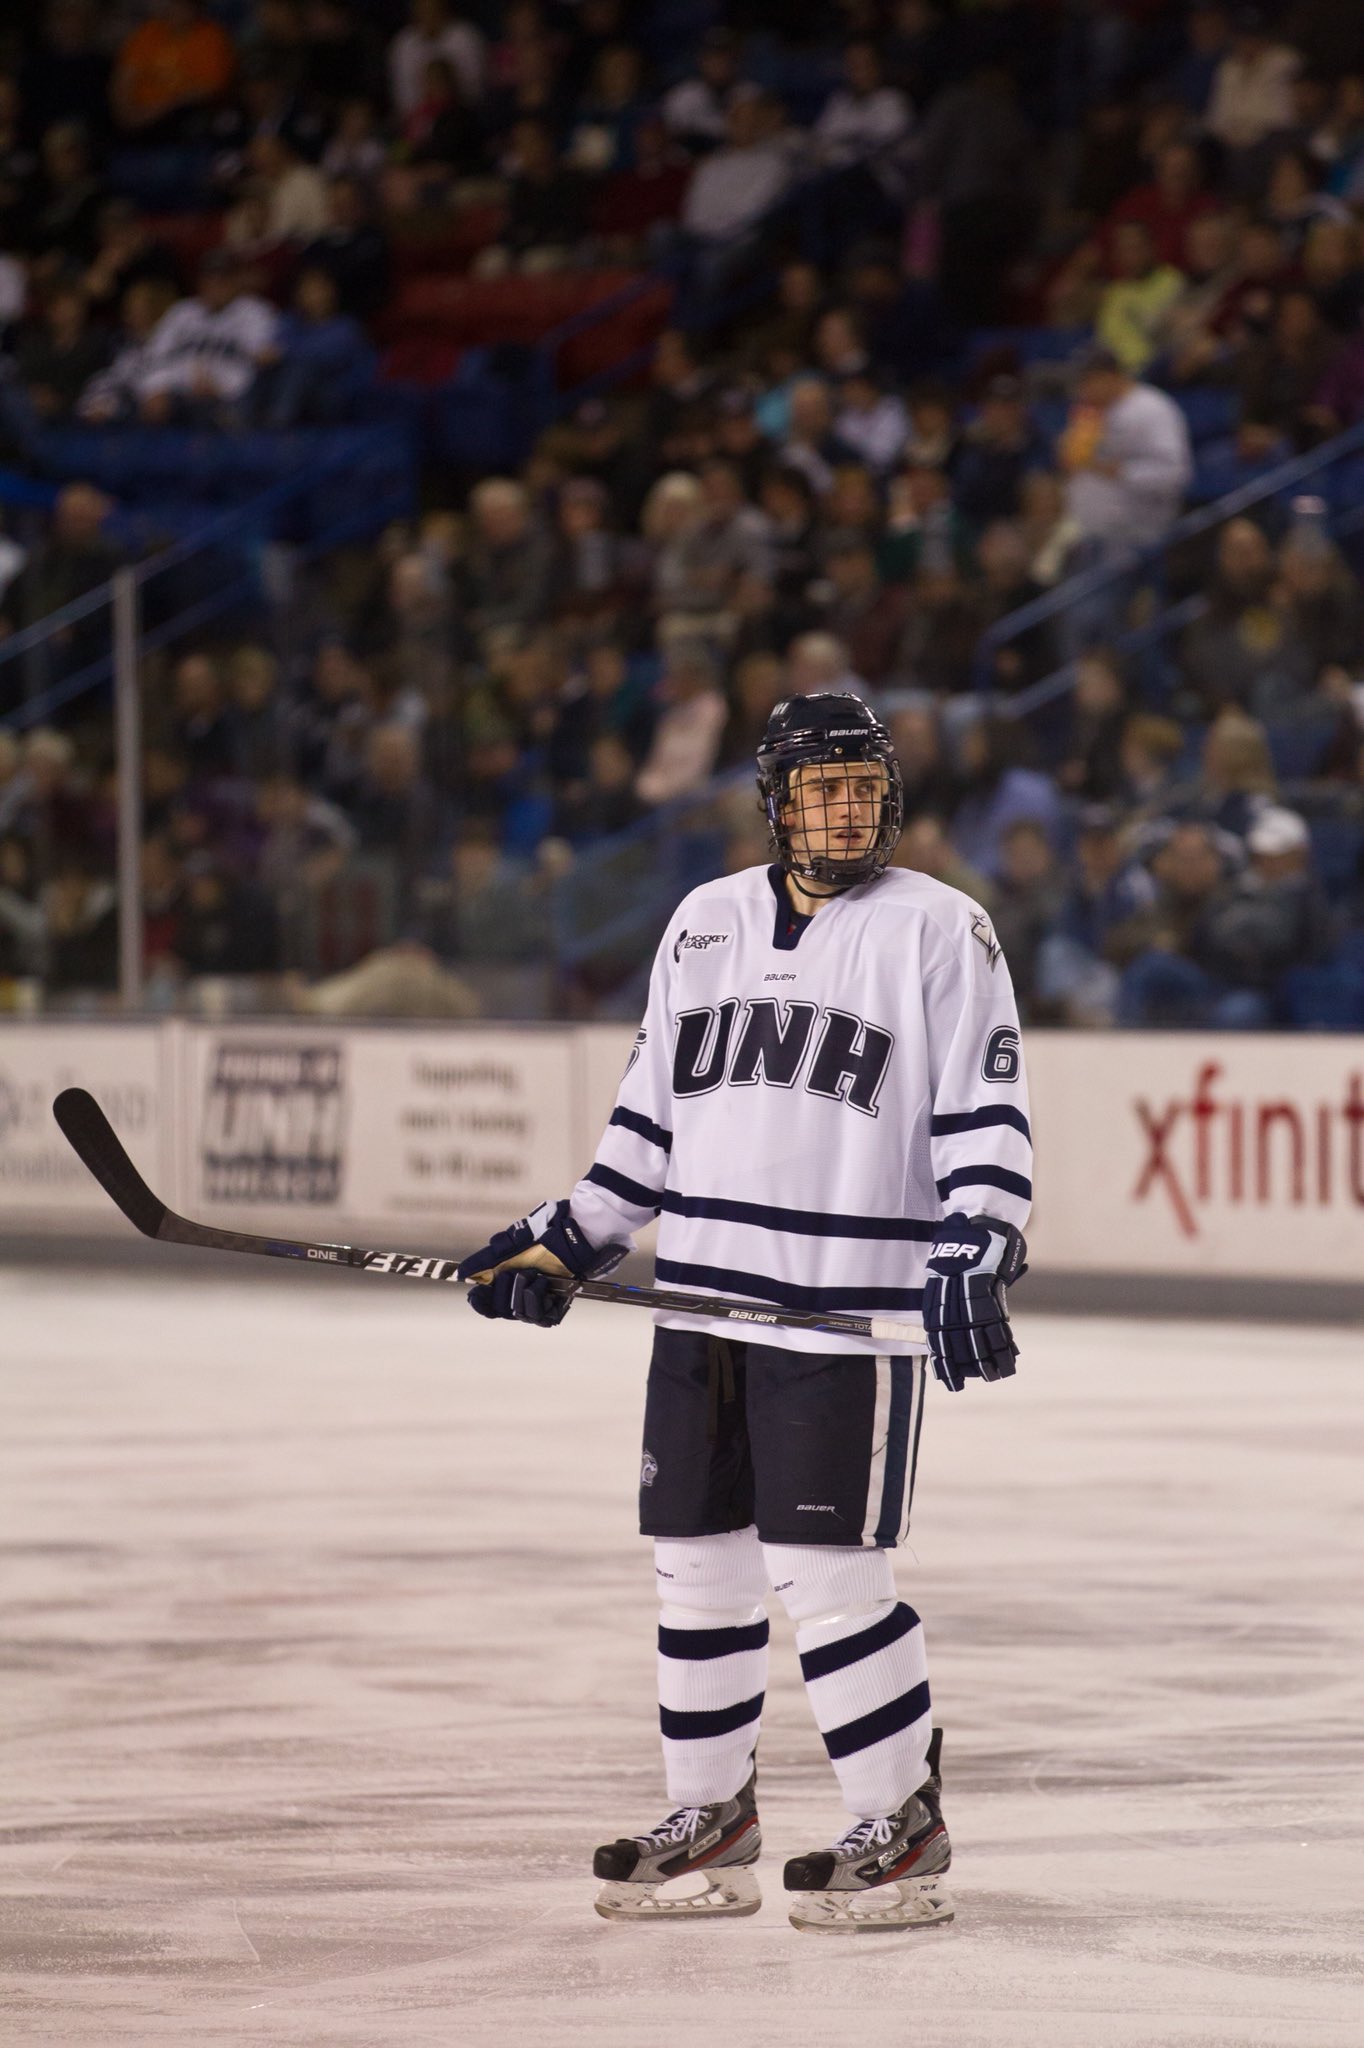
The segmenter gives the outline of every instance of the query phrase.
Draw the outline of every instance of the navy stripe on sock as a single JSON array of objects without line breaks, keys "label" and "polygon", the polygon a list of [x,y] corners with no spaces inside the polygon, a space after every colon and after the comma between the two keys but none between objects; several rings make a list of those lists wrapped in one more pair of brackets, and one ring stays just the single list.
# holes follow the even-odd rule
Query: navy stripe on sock
[{"label": "navy stripe on sock", "polygon": [[1009,1105],[994,1105],[967,1112],[932,1115],[930,1122],[930,1136],[935,1137],[956,1135],[975,1129],[1006,1126],[1017,1130],[1031,1142],[1029,1121],[1021,1111]]},{"label": "navy stripe on sock", "polygon": [[769,1622],[765,1620],[747,1625],[694,1630],[678,1629],[659,1625],[658,1646],[661,1653],[676,1660],[701,1661],[766,1648],[769,1638]]},{"label": "navy stripe on sock", "polygon": [[924,1290],[867,1286],[860,1288],[804,1287],[745,1271],[661,1258],[655,1260],[656,1282],[709,1288],[721,1293],[737,1293],[762,1303],[818,1312],[821,1308],[868,1312],[875,1310],[921,1310]]},{"label": "navy stripe on sock", "polygon": [[656,1145],[663,1151],[670,1154],[673,1141],[673,1133],[657,1124],[643,1114],[618,1106],[613,1111],[609,1120],[610,1124],[627,1129]]},{"label": "navy stripe on sock", "polygon": [[878,1547],[893,1548],[898,1541],[902,1521],[914,1381],[914,1365],[908,1358],[892,1357],[890,1361],[891,1387],[888,1421],[887,1445],[880,1513],[873,1540]]},{"label": "navy stripe on sock", "polygon": [[924,1680],[910,1691],[881,1707],[825,1733],[823,1737],[828,1755],[835,1760],[859,1751],[904,1730],[930,1711],[929,1684]]},{"label": "navy stripe on sock", "polygon": [[824,1677],[859,1662],[899,1640],[919,1624],[919,1617],[906,1603],[900,1602],[889,1614],[867,1628],[830,1644],[815,1647],[800,1656],[802,1675],[808,1681]]},{"label": "navy stripe on sock", "polygon": [[653,1214],[658,1212],[660,1201],[659,1192],[644,1185],[597,1161],[588,1171],[586,1178],[589,1182],[599,1185],[626,1201]]},{"label": "navy stripe on sock", "polygon": [[1024,1176],[992,1165],[979,1165],[958,1169],[936,1182],[937,1191],[944,1201],[960,1186],[990,1186],[1031,1201],[1033,1192],[1031,1181]]},{"label": "navy stripe on sock", "polygon": [[696,1740],[725,1735],[739,1730],[760,1718],[765,1695],[761,1693],[750,1700],[719,1709],[702,1711],[679,1711],[659,1705],[661,1733],[664,1737],[676,1740]]}]

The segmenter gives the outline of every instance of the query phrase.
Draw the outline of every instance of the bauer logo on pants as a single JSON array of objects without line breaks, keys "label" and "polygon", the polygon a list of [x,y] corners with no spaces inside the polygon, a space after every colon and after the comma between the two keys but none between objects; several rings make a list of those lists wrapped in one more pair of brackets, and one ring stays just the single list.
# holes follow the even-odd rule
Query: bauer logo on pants
[{"label": "bauer logo on pants", "polygon": [[344,1046],[283,1040],[268,1043],[232,1039],[219,1042],[208,1071],[202,1145],[205,1200],[212,1202],[274,1204],[335,1204],[340,1197],[344,1146]]}]

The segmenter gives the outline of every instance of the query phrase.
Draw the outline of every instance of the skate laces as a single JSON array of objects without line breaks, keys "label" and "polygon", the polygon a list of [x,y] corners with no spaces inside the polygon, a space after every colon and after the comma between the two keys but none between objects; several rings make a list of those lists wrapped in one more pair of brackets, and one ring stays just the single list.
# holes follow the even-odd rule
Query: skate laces
[{"label": "skate laces", "polygon": [[894,1830],[890,1820],[882,1817],[860,1821],[844,1834],[834,1846],[834,1852],[839,1855],[858,1856],[873,1847],[884,1847],[892,1840]]},{"label": "skate laces", "polygon": [[708,1808],[691,1807],[676,1810],[645,1837],[648,1842],[662,1845],[671,1844],[680,1844],[694,1837],[701,1830]]}]

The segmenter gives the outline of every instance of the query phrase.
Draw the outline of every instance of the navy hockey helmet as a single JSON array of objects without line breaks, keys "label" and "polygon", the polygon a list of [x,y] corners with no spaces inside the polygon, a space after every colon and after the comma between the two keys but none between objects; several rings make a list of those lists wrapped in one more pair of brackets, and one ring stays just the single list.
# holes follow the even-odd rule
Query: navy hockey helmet
[{"label": "navy hockey helmet", "polygon": [[[777,860],[784,869],[801,877],[843,887],[873,879],[884,871],[900,838],[904,821],[904,794],[901,770],[887,729],[863,701],[851,693],[827,692],[784,699],[773,709],[757,753],[758,787]],[[795,771],[807,764],[848,765],[872,761],[885,770],[886,782],[871,845],[844,858],[810,851],[810,833],[801,831],[801,787]],[[806,843],[799,858],[792,842],[799,835]]]}]

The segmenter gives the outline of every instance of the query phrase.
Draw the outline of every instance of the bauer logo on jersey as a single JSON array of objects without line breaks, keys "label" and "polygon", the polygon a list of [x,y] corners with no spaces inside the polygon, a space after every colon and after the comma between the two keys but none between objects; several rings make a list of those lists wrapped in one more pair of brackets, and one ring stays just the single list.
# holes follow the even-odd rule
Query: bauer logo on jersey
[{"label": "bauer logo on jersey", "polygon": [[729,943],[733,935],[729,932],[690,932],[684,929],[675,942],[673,950],[674,961],[679,962],[683,952],[706,952],[713,948],[723,946]]},{"label": "bauer logo on jersey", "polygon": [[638,1031],[628,1059],[624,1075],[628,1075],[637,1063],[644,1047],[647,1042],[647,1028],[642,1025]]},{"label": "bauer logo on jersey", "polygon": [[640,1481],[641,1488],[648,1488],[652,1486],[658,1474],[658,1463],[646,1447],[643,1453],[641,1466]]},{"label": "bauer logo on jersey", "polygon": [[992,972],[1001,955],[1001,949],[988,919],[983,912],[977,911],[971,917],[971,934],[985,951],[989,967]]}]

